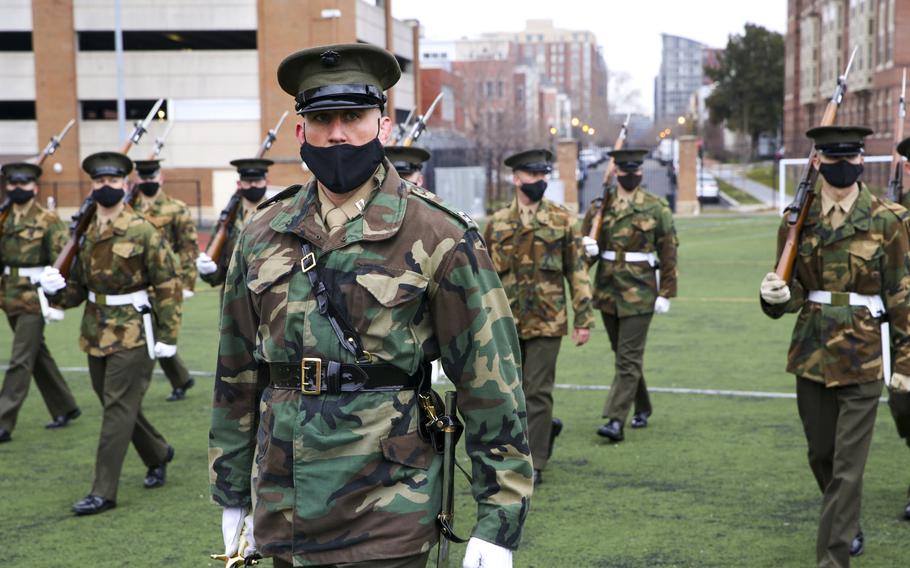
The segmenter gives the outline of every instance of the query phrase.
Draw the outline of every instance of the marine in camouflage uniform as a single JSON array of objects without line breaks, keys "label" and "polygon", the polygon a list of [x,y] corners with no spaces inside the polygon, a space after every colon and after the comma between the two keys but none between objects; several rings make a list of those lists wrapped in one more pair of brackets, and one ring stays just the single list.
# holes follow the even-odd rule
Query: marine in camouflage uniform
[{"label": "marine in camouflage uniform", "polygon": [[412,146],[384,146],[385,154],[401,178],[420,187],[425,187],[425,179],[423,175],[424,164],[431,158],[431,153],[423,148]]},{"label": "marine in camouflage uniform", "polygon": [[542,483],[542,473],[552,452],[553,441],[562,428],[562,421],[553,418],[553,390],[561,338],[568,333],[565,281],[568,281],[574,313],[573,340],[582,345],[587,342],[594,323],[590,281],[580,235],[576,227],[577,218],[565,208],[543,197],[546,186],[546,176],[552,169],[552,153],[544,149],[521,152],[507,158],[504,164],[512,169],[517,196],[511,205],[494,213],[486,226],[484,235],[494,266],[502,281],[519,334],[522,356],[522,385],[525,392],[528,416],[529,440],[535,473],[535,484]]},{"label": "marine in camouflage uniform", "polygon": [[37,181],[41,174],[41,167],[28,163],[11,163],[1,167],[11,208],[0,231],[0,306],[5,311],[13,336],[13,345],[0,396],[0,443],[10,441],[21,408],[27,396],[32,374],[52,418],[47,428],[63,427],[81,414],[74,398],[49,351],[44,338],[45,315],[38,297],[37,280],[43,267],[52,263],[66,242],[67,236],[66,226],[55,213],[42,208],[36,201]]},{"label": "marine in camouflage uniform", "polygon": [[124,184],[133,164],[124,154],[103,152],[87,156],[82,167],[93,179],[93,195],[99,209],[87,232],[71,273],[66,281],[56,269],[46,269],[40,284],[63,307],[70,308],[86,302],[81,327],[80,348],[87,353],[92,385],[104,409],[92,488],[88,496],[74,505],[73,511],[80,515],[100,513],[115,506],[122,465],[131,441],[148,470],[144,483],[148,489],[163,485],[166,464],[173,458],[173,449],[142,413],[141,401],[150,383],[154,361],[151,357],[141,309],[150,307],[154,322],[154,354],[161,355],[165,346],[175,348],[181,314],[182,294],[174,255],[154,226],[122,202]]},{"label": "marine in camouflage uniform", "polygon": [[[654,313],[665,313],[670,307],[669,299],[677,295],[677,238],[670,209],[666,201],[641,189],[642,167],[647,149],[623,149],[610,153],[617,170],[617,186],[596,240],[586,236],[584,240],[588,255],[596,258],[597,266],[594,283],[593,305],[601,311],[615,357],[615,376],[603,412],[608,421],[597,433],[613,441],[624,440],[624,423],[634,403],[633,429],[646,427],[653,409],[643,374],[643,359],[648,329]],[[601,206],[596,200],[589,208],[582,225],[582,234],[588,235]]]},{"label": "marine in camouflage uniform", "polygon": [[[377,137],[387,138],[392,122],[378,113],[386,89],[401,76],[396,60],[387,51],[367,45],[339,45],[306,50],[287,57],[277,72],[283,89],[295,96],[304,124],[297,127],[303,155],[318,181],[289,188],[264,204],[241,233],[226,279],[210,439],[211,491],[215,502],[225,507],[223,522],[255,502],[255,541],[262,555],[274,557],[275,566],[347,565],[360,567],[423,566],[438,536],[435,518],[440,509],[441,458],[418,432],[419,416],[415,388],[426,389],[428,362],[438,358],[456,387],[465,427],[464,440],[473,468],[473,493],[479,508],[468,551],[479,558],[472,566],[511,566],[511,551],[518,546],[532,487],[524,399],[520,377],[518,340],[506,297],[475,224],[427,192],[402,180],[382,154]],[[310,275],[324,284],[328,300],[361,339],[369,362],[356,358],[340,340],[314,296]],[[331,157],[340,144],[361,144],[361,156],[342,164]],[[493,548],[509,560],[498,563],[487,559]]]},{"label": "marine in camouflage uniform", "polygon": [[[241,197],[240,204],[230,229],[227,240],[223,248],[219,259],[210,259],[206,253],[199,254],[196,260],[196,265],[201,279],[212,286],[224,286],[229,261],[232,256],[239,235],[242,229],[252,217],[256,208],[264,199],[268,184],[268,169],[274,162],[270,160],[258,158],[233,160],[231,164],[237,168],[239,178],[237,182],[237,190]],[[212,229],[210,240],[214,238],[219,228],[217,224]]]},{"label": "marine in camouflage uniform", "polygon": [[[797,402],[808,445],[809,463],[823,497],[816,544],[817,566],[849,566],[850,558],[863,552],[863,536],[859,525],[863,473],[869,450],[884,376],[888,374],[894,384],[906,384],[910,375],[910,273],[908,269],[908,236],[902,222],[907,210],[873,195],[858,179],[861,172],[863,139],[873,131],[856,127],[820,127],[808,131],[820,156],[820,172],[824,180],[819,196],[812,203],[799,239],[793,281],[785,282],[774,273],[767,274],[761,285],[762,310],[772,318],[799,311],[788,355],[787,371],[796,375]],[[882,345],[882,307],[890,324],[890,372],[885,369]],[[778,258],[785,242],[788,226],[783,220],[778,235]]]},{"label": "marine in camouflage uniform", "polygon": [[[181,280],[184,300],[193,296],[197,273],[195,261],[198,251],[196,226],[189,209],[184,202],[166,194],[161,186],[162,182],[160,159],[134,160],[138,181],[139,195],[134,206],[135,210],[158,229],[163,241],[169,246],[176,256],[178,272]],[[180,356],[176,355],[169,358],[159,358],[158,362],[172,386],[172,393],[167,397],[167,401],[184,400],[187,390],[195,384]]]}]

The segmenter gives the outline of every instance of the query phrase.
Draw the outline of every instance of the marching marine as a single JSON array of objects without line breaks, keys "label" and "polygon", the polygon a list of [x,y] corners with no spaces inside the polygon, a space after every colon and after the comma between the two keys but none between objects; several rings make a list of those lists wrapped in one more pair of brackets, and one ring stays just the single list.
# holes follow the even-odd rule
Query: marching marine
[{"label": "marching marine", "polygon": [[[823,496],[815,549],[818,566],[849,566],[851,556],[862,554],[865,540],[860,525],[863,472],[870,447],[883,379],[893,386],[910,385],[910,277],[907,264],[908,238],[902,219],[907,213],[902,207],[874,196],[862,182],[864,139],[873,132],[863,127],[827,126],[810,129],[806,135],[814,141],[822,181],[820,195],[812,201],[797,244],[795,278],[786,283],[773,271],[764,277],[760,289],[762,310],[772,318],[799,311],[788,356],[787,371],[796,375],[797,405],[808,445],[808,461]],[[778,234],[778,258],[783,248],[789,227],[785,218]]]},{"label": "marching marine", "polygon": [[523,151],[507,158],[504,163],[512,169],[516,195],[511,205],[494,213],[487,224],[484,235],[494,267],[502,281],[518,331],[522,356],[522,384],[527,403],[529,441],[534,469],[534,483],[539,484],[551,453],[553,441],[562,429],[562,421],[553,418],[553,393],[557,359],[562,339],[568,332],[565,282],[568,280],[574,315],[572,338],[579,347],[587,342],[594,323],[590,281],[581,237],[575,226],[577,218],[565,208],[543,197],[547,186],[546,177],[552,169],[552,153],[544,149]]},{"label": "marching marine", "polygon": [[417,394],[429,394],[429,362],[438,358],[457,388],[478,509],[463,565],[509,567],[529,507],[532,471],[526,436],[525,407],[520,378],[518,340],[506,297],[475,224],[427,192],[401,179],[383,153],[382,143],[391,133],[391,119],[382,116],[386,90],[397,82],[401,70],[391,53],[368,44],[315,47],[288,56],[277,70],[280,87],[293,96],[302,119],[296,132],[302,156],[315,178],[303,186],[291,186],[264,204],[240,234],[226,278],[210,440],[212,496],[223,509],[226,555],[237,553],[239,531],[254,501],[252,537],[259,551],[279,567],[342,564],[353,567],[423,567],[439,534],[435,522],[440,509],[441,459],[423,435]]},{"label": "marching marine", "polygon": [[[670,299],[677,293],[677,238],[670,209],[666,201],[640,188],[643,175],[643,165],[647,149],[621,149],[610,153],[616,167],[618,185],[604,213],[602,228],[597,238],[583,237],[586,254],[597,262],[594,286],[593,304],[601,313],[615,357],[615,375],[603,413],[606,423],[598,429],[598,434],[615,442],[624,440],[624,425],[630,409],[634,406],[631,428],[645,428],[653,410],[643,374],[643,359],[648,329],[653,315],[667,313],[670,308]],[[583,222],[582,233],[587,235],[601,206],[596,200],[589,209]]]},{"label": "marching marine", "polygon": [[46,268],[40,278],[40,284],[53,301],[69,309],[86,301],[81,327],[80,346],[87,354],[92,386],[102,404],[103,416],[92,487],[88,495],[71,508],[78,515],[97,514],[115,507],[121,468],[131,441],[148,469],[144,482],[146,489],[164,486],[167,463],[174,457],[174,450],[141,412],[141,402],[150,383],[155,357],[166,358],[176,356],[176,342],[180,319],[182,296],[174,255],[154,226],[124,203],[126,179],[133,165],[126,155],[114,152],[100,152],[87,157],[81,166],[92,179],[92,195],[98,207],[68,280],[55,268]]},{"label": "marching marine", "polygon": [[[168,245],[176,256],[178,272],[181,280],[184,300],[192,298],[196,280],[195,260],[198,250],[196,225],[186,204],[181,201],[166,194],[162,186],[163,178],[159,159],[134,160],[138,180],[137,187],[140,192],[134,206],[137,211],[158,229],[164,243]],[[167,397],[166,401],[178,401],[185,398],[187,390],[194,386],[195,380],[190,375],[179,355],[169,358],[159,358],[158,362],[171,384],[173,392]]]},{"label": "marching marine", "polygon": [[62,319],[62,312],[50,306],[37,284],[44,267],[51,264],[67,240],[66,226],[55,213],[43,208],[37,203],[38,181],[42,171],[39,166],[28,163],[13,163],[2,166],[2,172],[11,209],[0,229],[0,306],[5,312],[13,334],[12,351],[0,394],[0,443],[10,441],[21,408],[27,395],[32,374],[52,418],[46,428],[61,428],[82,414],[74,398],[47,346],[44,337],[45,320]]},{"label": "marching marine", "polygon": [[425,187],[425,179],[423,175],[423,169],[424,165],[431,157],[431,153],[425,149],[413,146],[386,146],[384,149],[386,156],[402,179],[410,182],[419,187]]}]

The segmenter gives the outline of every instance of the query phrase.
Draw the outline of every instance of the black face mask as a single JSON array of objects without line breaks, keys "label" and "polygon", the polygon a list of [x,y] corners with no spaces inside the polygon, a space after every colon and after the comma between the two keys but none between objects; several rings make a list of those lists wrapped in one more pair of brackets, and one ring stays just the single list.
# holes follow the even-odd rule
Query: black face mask
[{"label": "black face mask", "polygon": [[258,187],[253,186],[247,189],[241,190],[241,196],[252,203],[258,203],[262,199],[265,194],[267,188],[266,186]]},{"label": "black face mask", "polygon": [[100,188],[93,190],[92,195],[93,199],[100,205],[104,207],[113,207],[118,203],[123,201],[125,193],[124,189],[116,189],[108,185],[105,185]]},{"label": "black face mask", "polygon": [[147,197],[152,197],[158,192],[160,185],[158,182],[142,182],[137,184],[138,189]]},{"label": "black face mask", "polygon": [[359,146],[343,144],[326,147],[316,147],[306,143],[301,146],[300,155],[317,180],[333,193],[342,194],[348,193],[358,188],[366,182],[375,171],[384,158],[383,147],[378,137],[363,145]]},{"label": "black face mask", "polygon": [[532,183],[523,183],[520,187],[521,191],[534,203],[539,202],[542,198],[547,187],[547,183],[546,180],[539,180]]},{"label": "black face mask", "polygon": [[844,160],[840,160],[832,164],[822,163],[819,168],[819,172],[830,185],[837,188],[846,188],[852,186],[860,177],[864,170],[864,164],[852,164]]},{"label": "black face mask", "polygon": [[15,188],[6,192],[9,198],[12,203],[21,205],[28,202],[29,200],[34,198],[35,192],[24,189],[20,187]]},{"label": "black face mask", "polygon": [[643,176],[639,174],[628,174],[621,176],[617,176],[617,179],[620,186],[627,191],[631,191],[637,188],[640,184]]}]

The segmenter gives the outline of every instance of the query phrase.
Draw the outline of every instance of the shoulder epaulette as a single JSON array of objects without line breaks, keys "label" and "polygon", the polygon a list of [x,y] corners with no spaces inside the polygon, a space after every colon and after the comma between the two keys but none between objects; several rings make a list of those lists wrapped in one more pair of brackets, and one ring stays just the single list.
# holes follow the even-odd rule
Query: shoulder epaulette
[{"label": "shoulder epaulette", "polygon": [[464,212],[456,209],[441,199],[435,194],[423,188],[412,184],[408,184],[410,194],[417,196],[426,202],[443,211],[465,224],[465,229],[476,229],[479,227],[472,218]]},{"label": "shoulder epaulette", "polygon": [[292,196],[296,194],[304,186],[300,184],[296,184],[286,188],[277,194],[257,206],[257,210],[264,209],[272,204]]},{"label": "shoulder epaulette", "polygon": [[910,215],[907,209],[901,205],[888,199],[877,197],[874,198],[902,222],[906,221]]}]

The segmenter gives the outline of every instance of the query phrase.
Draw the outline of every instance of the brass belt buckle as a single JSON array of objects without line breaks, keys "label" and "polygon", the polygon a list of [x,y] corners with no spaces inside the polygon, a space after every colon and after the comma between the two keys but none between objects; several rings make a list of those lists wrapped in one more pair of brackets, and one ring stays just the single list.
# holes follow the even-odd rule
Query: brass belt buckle
[{"label": "brass belt buckle", "polygon": [[310,252],[301,259],[301,268],[303,273],[307,273],[309,270],[313,269],[316,265],[316,261],[314,253]]},{"label": "brass belt buckle", "polygon": [[301,363],[301,393],[305,395],[319,395],[321,392],[321,380],[322,360],[319,358],[304,358]]},{"label": "brass belt buckle", "polygon": [[845,307],[850,305],[849,298],[849,293],[843,292],[831,292],[831,305],[834,306]]}]

